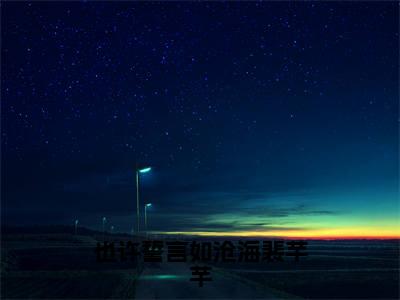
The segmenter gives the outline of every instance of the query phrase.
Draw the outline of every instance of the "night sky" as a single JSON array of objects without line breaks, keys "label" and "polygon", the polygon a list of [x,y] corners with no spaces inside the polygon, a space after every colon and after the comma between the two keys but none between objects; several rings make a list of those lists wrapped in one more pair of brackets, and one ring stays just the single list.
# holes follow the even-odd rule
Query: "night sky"
[{"label": "night sky", "polygon": [[141,176],[141,207],[148,201],[154,206],[148,211],[151,231],[207,234],[305,236],[400,236],[398,189],[399,6],[397,2],[317,2],[163,3],[46,2],[40,3],[2,2],[1,142],[2,146],[2,222],[15,225],[44,224],[72,224],[77,218],[82,226],[100,230],[102,215],[119,231],[130,232],[136,223],[135,170],[136,163],[152,166],[152,171]]}]

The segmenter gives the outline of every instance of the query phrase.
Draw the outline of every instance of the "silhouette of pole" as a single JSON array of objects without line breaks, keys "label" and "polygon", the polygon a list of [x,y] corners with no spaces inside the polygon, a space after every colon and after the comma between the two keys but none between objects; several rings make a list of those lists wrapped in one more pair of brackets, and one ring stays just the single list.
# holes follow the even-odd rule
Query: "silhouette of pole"
[{"label": "silhouette of pole", "polygon": [[75,235],[77,235],[77,229],[79,221],[80,220],[75,220]]},{"label": "silhouette of pole", "polygon": [[137,213],[137,232],[139,235],[140,228],[139,230],[140,223],[139,210],[140,212],[139,205],[139,170],[136,170],[136,191]]},{"label": "silhouette of pole", "polygon": [[146,203],[144,207],[145,217],[145,224],[146,236],[147,234],[148,229],[147,224],[147,208],[152,206],[152,205],[151,203],[147,203],[147,205]]},{"label": "silhouette of pole", "polygon": [[102,220],[103,236],[103,242],[105,239],[105,229],[106,217],[103,217]]}]

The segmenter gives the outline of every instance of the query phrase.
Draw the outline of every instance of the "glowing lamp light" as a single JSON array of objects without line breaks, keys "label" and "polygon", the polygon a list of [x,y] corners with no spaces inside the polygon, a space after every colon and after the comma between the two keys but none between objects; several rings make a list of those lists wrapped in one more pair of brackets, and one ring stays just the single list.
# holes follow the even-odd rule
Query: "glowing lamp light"
[{"label": "glowing lamp light", "polygon": [[150,171],[151,171],[151,167],[145,167],[147,168],[140,169],[139,172],[142,173],[146,173]]}]

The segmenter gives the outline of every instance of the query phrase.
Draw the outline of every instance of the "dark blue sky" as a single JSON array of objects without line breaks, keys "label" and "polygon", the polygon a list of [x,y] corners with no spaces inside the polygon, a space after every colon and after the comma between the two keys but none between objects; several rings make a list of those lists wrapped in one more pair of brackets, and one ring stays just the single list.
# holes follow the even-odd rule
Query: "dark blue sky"
[{"label": "dark blue sky", "polygon": [[142,201],[152,201],[152,230],[177,231],[308,230],[332,226],[367,228],[372,220],[389,222],[386,226],[398,229],[398,83],[398,2],[318,2],[162,3],[45,2],[41,3],[6,2],[2,5],[2,217],[7,223],[32,224],[71,223],[77,217],[83,226],[98,227],[104,214],[117,229],[129,231],[135,222],[135,192],[134,167],[136,163],[150,164],[154,170],[142,178]]}]

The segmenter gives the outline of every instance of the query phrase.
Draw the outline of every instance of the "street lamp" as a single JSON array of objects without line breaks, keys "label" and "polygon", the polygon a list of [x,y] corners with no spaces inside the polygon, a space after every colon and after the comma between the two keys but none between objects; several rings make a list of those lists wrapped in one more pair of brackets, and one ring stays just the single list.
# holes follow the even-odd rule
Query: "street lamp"
[{"label": "street lamp", "polygon": [[144,207],[145,215],[145,225],[146,235],[147,233],[147,208],[152,206],[152,205],[151,203],[147,203],[147,205],[146,203]]},{"label": "street lamp", "polygon": [[79,221],[77,218],[75,221],[75,235],[77,235],[77,228]]},{"label": "street lamp", "polygon": [[151,167],[146,167],[142,168],[136,168],[136,189],[137,207],[137,230],[138,234],[140,230],[140,214],[139,195],[139,173],[146,173],[150,171],[151,171]]},{"label": "street lamp", "polygon": [[102,218],[102,222],[103,236],[103,241],[105,238],[105,229],[106,217],[104,217]]},{"label": "street lamp", "polygon": [[111,230],[111,234],[113,234],[114,227],[113,224],[110,228]]}]

